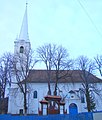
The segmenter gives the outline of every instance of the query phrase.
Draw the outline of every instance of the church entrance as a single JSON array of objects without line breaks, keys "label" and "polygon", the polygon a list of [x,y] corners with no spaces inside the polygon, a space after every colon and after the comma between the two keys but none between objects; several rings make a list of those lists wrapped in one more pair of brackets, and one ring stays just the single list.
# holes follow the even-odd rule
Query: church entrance
[{"label": "church entrance", "polygon": [[69,106],[69,114],[78,114],[78,109],[76,104],[75,103],[71,103]]}]

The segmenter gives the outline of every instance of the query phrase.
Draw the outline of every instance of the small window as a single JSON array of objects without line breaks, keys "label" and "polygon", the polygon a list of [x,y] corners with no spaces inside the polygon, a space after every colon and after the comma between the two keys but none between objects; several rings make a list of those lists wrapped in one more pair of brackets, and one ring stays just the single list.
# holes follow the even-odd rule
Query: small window
[{"label": "small window", "polygon": [[37,91],[34,91],[33,96],[33,98],[37,98]]},{"label": "small window", "polygon": [[23,53],[24,51],[24,47],[22,45],[20,48],[20,53]]},{"label": "small window", "polygon": [[71,98],[74,98],[74,96],[71,96]]},{"label": "small window", "polygon": [[20,109],[19,112],[20,115],[23,115],[23,109]]},{"label": "small window", "polygon": [[85,103],[85,99],[83,95],[81,98],[81,103]]},{"label": "small window", "polygon": [[80,91],[81,103],[85,103],[85,101],[84,92],[82,90]]}]

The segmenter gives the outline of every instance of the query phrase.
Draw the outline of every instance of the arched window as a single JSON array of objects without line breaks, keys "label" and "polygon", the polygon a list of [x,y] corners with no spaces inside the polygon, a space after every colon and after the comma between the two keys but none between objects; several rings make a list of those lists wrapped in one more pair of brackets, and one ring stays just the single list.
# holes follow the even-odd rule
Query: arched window
[{"label": "arched window", "polygon": [[33,98],[37,98],[37,91],[34,91],[33,96]]},{"label": "arched window", "polygon": [[22,45],[20,48],[20,53],[23,53],[24,51],[24,47]]},{"label": "arched window", "polygon": [[80,89],[80,95],[81,103],[85,103],[85,98],[84,94],[85,94],[83,90],[84,89]]}]

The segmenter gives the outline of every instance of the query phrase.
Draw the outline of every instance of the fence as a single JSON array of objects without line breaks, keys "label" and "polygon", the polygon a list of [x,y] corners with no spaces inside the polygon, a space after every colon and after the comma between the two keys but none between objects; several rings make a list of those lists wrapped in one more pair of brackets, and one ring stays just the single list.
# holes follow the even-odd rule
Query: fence
[{"label": "fence", "polygon": [[94,112],[93,115],[93,120],[102,120],[102,111],[98,112]]},{"label": "fence", "polygon": [[29,116],[20,116],[6,115],[0,115],[0,120],[93,120],[93,114],[91,113],[79,113],[81,114],[71,115],[67,114],[63,115],[53,115],[39,116],[35,115]]}]

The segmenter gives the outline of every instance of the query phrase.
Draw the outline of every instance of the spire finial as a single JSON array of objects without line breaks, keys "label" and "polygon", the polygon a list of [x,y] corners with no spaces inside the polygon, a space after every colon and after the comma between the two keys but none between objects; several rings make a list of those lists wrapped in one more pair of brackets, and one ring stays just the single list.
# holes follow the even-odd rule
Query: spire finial
[{"label": "spire finial", "polygon": [[27,9],[28,1],[27,0],[26,1],[26,7]]}]

